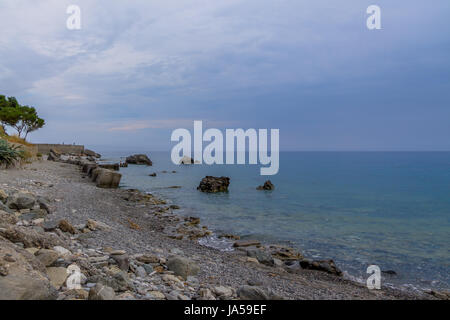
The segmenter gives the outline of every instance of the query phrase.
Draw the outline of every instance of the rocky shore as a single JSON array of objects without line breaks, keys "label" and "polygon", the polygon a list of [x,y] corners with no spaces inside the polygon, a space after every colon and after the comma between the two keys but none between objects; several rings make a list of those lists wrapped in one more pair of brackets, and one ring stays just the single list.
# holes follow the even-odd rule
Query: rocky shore
[{"label": "rocky shore", "polygon": [[23,169],[0,170],[0,299],[83,299],[100,300],[123,299],[170,300],[261,299],[425,299],[448,298],[444,293],[410,293],[384,287],[380,290],[369,290],[364,286],[345,279],[332,260],[312,261],[306,259],[294,249],[276,245],[263,245],[257,241],[237,240],[236,236],[226,235],[235,242],[233,251],[225,252],[203,246],[197,240],[212,234],[197,217],[183,217],[176,214],[177,205],[136,190],[106,189],[93,182],[82,164],[67,158],[63,163],[43,160],[26,165]]}]

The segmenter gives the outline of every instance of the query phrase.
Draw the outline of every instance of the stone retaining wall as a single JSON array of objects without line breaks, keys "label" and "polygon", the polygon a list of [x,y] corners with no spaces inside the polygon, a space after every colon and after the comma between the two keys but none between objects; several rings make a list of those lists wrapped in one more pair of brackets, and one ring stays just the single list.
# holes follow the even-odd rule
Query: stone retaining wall
[{"label": "stone retaining wall", "polygon": [[72,154],[80,154],[80,155],[84,153],[84,146],[82,145],[73,145],[53,144],[35,144],[36,147],[37,145],[38,151],[39,153],[43,154],[47,154],[49,153],[51,149],[55,149],[57,151],[61,153]]}]

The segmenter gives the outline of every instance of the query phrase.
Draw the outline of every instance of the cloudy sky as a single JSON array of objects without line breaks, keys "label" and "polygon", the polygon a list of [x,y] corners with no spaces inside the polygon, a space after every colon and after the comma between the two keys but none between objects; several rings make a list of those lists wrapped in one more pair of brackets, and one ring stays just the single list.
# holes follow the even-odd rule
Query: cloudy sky
[{"label": "cloudy sky", "polygon": [[[47,123],[46,127],[30,135],[32,142],[79,143],[91,146],[108,146],[113,148],[145,146],[145,150],[169,150],[171,130],[181,127],[192,128],[192,120],[203,120],[208,128],[280,128],[280,147],[284,150],[450,150],[450,1],[332,0],[166,0],[162,1],[144,0],[111,1],[107,0],[0,0],[0,94],[17,97],[20,103],[35,106]],[[373,3],[382,8],[382,31],[366,29],[366,9]],[[66,9],[71,3],[81,7],[82,30],[71,31],[66,28]]]}]

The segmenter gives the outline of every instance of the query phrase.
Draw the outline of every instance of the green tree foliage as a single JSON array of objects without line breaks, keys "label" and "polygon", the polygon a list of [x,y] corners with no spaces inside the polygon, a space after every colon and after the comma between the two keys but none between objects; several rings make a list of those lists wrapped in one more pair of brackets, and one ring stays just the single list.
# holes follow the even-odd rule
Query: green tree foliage
[{"label": "green tree foliage", "polygon": [[0,94],[0,123],[5,132],[6,126],[9,126],[17,130],[19,137],[26,138],[29,133],[41,128],[45,125],[45,121],[37,115],[37,111],[34,107],[24,106],[19,104],[16,98],[12,97],[7,98]]}]

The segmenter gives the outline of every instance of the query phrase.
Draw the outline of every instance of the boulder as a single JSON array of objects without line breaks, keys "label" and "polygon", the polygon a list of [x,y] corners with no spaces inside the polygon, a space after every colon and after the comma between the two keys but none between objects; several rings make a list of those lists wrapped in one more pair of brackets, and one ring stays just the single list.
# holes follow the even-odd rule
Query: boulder
[{"label": "boulder", "polygon": [[275,188],[275,187],[270,180],[269,180],[265,182],[264,185],[257,187],[257,190],[264,190],[268,191],[276,189]]},{"label": "boulder", "polygon": [[90,157],[101,158],[101,155],[93,151],[88,149],[84,149],[84,153],[85,155]]},{"label": "boulder", "polygon": [[50,283],[46,276],[44,267],[36,259],[33,255],[0,237],[0,247],[1,251],[0,260],[0,300],[53,300],[57,298],[57,293]]},{"label": "boulder", "polygon": [[91,300],[115,300],[116,298],[114,290],[110,287],[107,286],[100,283],[97,283],[94,287],[90,289],[88,299]]},{"label": "boulder", "polygon": [[315,260],[303,259],[299,261],[300,266],[304,269],[322,271],[339,276],[343,274],[341,270],[336,266],[333,260]]},{"label": "boulder", "polygon": [[124,254],[122,255],[111,255],[111,257],[118,265],[118,266],[122,271],[127,272],[128,272],[129,267],[130,263],[128,255]]},{"label": "boulder", "polygon": [[59,161],[61,157],[61,154],[57,151],[53,149],[52,148],[49,152],[47,159],[49,161]]},{"label": "boulder", "polygon": [[8,196],[7,206],[11,209],[21,210],[24,209],[32,209],[36,201],[36,199],[31,193],[23,192],[18,192],[9,197]]},{"label": "boulder", "polygon": [[59,253],[53,250],[45,249],[41,249],[35,253],[35,255],[38,261],[39,261],[46,267],[48,267],[55,263],[56,261],[59,257],[60,256]]},{"label": "boulder", "polygon": [[167,266],[169,270],[174,272],[175,274],[184,278],[185,280],[189,276],[193,276],[197,275],[200,270],[199,266],[196,263],[189,259],[179,256],[170,256],[167,261]]},{"label": "boulder", "polygon": [[62,267],[50,267],[48,268],[47,269],[47,273],[51,283],[56,289],[60,289],[64,284],[69,275],[69,274],[66,268]]},{"label": "boulder", "polygon": [[89,163],[84,163],[82,167],[82,172],[89,174],[90,174],[91,170],[96,168],[99,166],[95,163],[87,162]]},{"label": "boulder", "polygon": [[255,248],[251,248],[247,249],[247,256],[251,257],[252,258],[256,258],[260,264],[261,263],[270,266],[274,266],[274,259],[271,254],[265,251]]},{"label": "boulder", "polygon": [[98,168],[93,169],[91,172],[91,178],[93,182],[96,182],[96,186],[100,188],[118,188],[119,186],[122,175],[121,174],[114,171],[98,167]]},{"label": "boulder", "polygon": [[222,192],[226,192],[228,191],[228,187],[230,183],[230,178],[226,177],[221,177],[205,176],[207,177],[203,178],[199,185],[197,189],[203,192],[212,193]]},{"label": "boulder", "polygon": [[39,247],[44,248],[51,248],[55,246],[61,245],[61,241],[57,235],[50,233],[40,233],[33,229],[23,227],[19,226],[10,226],[5,229],[0,229],[0,236],[5,238],[14,243],[22,243],[25,248]]},{"label": "boulder", "polygon": [[120,169],[120,165],[119,163],[116,163],[112,164],[100,164],[99,167],[106,169],[107,169],[115,171],[119,171]]},{"label": "boulder", "polygon": [[145,165],[152,166],[152,162],[148,157],[147,155],[143,154],[135,154],[137,155],[133,155],[126,158],[126,163],[130,164]]}]

